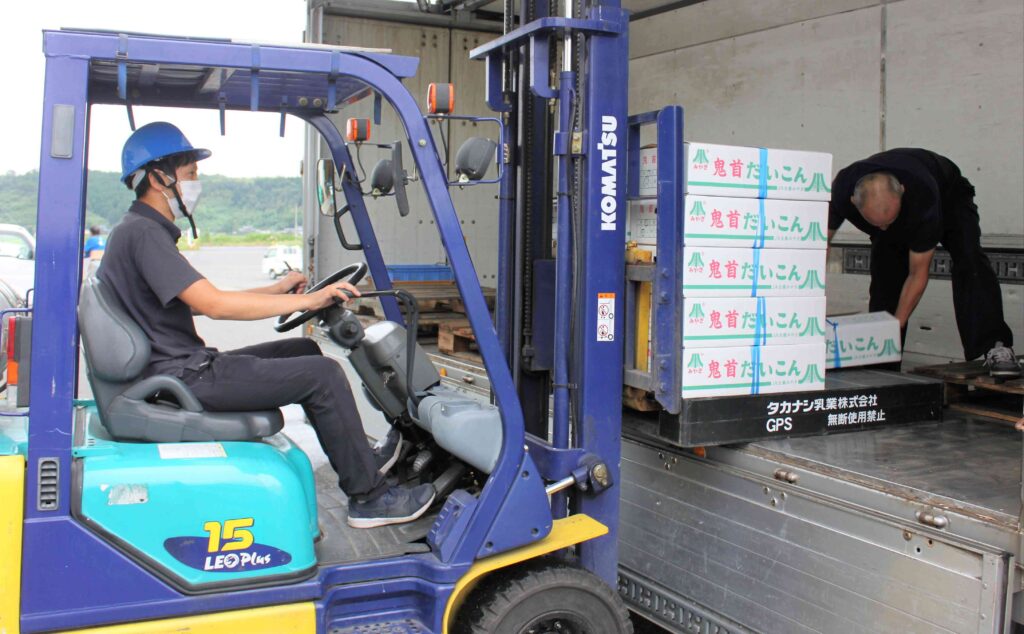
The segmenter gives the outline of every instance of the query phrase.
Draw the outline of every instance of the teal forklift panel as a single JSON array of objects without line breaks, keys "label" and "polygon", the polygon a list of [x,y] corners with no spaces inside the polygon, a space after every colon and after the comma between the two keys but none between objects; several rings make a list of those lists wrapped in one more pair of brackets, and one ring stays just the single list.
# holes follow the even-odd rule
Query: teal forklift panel
[{"label": "teal forklift panel", "polygon": [[[302,578],[316,569],[314,541],[319,537],[314,483],[309,458],[282,433],[261,442],[162,443],[158,444],[118,442],[87,434],[83,445],[74,451],[80,486],[75,505],[78,517],[173,585],[187,591],[252,585],[269,579]],[[98,420],[92,407],[86,416],[93,424]]]}]

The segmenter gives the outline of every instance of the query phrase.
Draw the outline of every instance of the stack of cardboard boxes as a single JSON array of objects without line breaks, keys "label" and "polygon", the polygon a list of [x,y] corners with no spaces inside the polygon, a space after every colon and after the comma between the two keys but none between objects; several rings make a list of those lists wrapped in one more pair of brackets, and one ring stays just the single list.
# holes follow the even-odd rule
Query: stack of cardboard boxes
[{"label": "stack of cardboard boxes", "polygon": [[[693,143],[685,144],[684,250],[683,255],[684,336],[682,396],[699,397],[816,390],[823,388],[825,369],[825,272],[828,202],[830,198],[831,162],[830,154]],[[648,199],[631,202],[627,238],[644,249],[655,250],[657,238],[656,201]],[[640,196],[656,196],[657,150],[641,150]]]}]

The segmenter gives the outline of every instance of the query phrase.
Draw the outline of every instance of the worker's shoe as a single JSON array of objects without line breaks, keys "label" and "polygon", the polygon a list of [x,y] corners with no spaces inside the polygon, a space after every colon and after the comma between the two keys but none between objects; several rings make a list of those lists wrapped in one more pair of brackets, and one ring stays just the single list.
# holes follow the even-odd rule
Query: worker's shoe
[{"label": "worker's shoe", "polygon": [[380,439],[377,444],[373,447],[374,456],[381,474],[386,474],[400,458],[406,444],[400,431],[396,428],[392,427],[386,436]]},{"label": "worker's shoe", "polygon": [[990,375],[994,377],[1007,378],[1013,378],[1021,376],[1021,366],[1012,348],[1006,347],[1000,342],[996,342],[995,346],[986,354],[984,364],[989,370]]},{"label": "worker's shoe", "polygon": [[393,486],[380,496],[371,500],[360,501],[350,500],[347,523],[354,528],[371,528],[408,522],[418,519],[430,508],[436,494],[432,484],[427,483],[416,487]]}]

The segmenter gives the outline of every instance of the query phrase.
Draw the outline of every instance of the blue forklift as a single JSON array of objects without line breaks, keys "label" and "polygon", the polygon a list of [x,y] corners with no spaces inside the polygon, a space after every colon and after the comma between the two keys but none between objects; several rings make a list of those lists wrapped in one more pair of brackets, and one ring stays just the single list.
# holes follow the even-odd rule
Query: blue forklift
[{"label": "blue forklift", "polygon": [[[634,132],[626,112],[627,16],[615,1],[600,0],[551,16],[548,2],[523,3],[519,25],[508,19],[505,35],[471,53],[487,65],[487,100],[502,130],[497,143],[478,140],[455,160],[460,179],[450,184],[429,125],[432,118],[450,117],[451,86],[435,86],[426,115],[401,81],[417,71],[417,60],[384,52],[324,46],[291,46],[82,30],[44,31],[46,70],[40,167],[36,283],[32,308],[6,310],[0,317],[17,324],[24,406],[2,412],[0,432],[0,632],[374,632],[632,632],[616,583],[623,342],[624,235],[628,136]],[[81,275],[90,109],[93,104],[136,106],[206,108],[223,123],[226,110],[271,112],[300,119],[320,134],[334,161],[326,177],[344,197],[365,262],[322,277],[320,284],[372,275],[388,320],[365,328],[341,306],[292,318],[279,328],[319,323],[348,354],[366,395],[394,425],[402,425],[446,458],[438,468],[414,474],[440,492],[438,507],[410,527],[356,530],[344,526],[344,502],[335,486],[318,486],[306,453],[282,431],[281,412],[208,412],[174,376],[140,377],[149,357],[148,341],[101,285]],[[349,145],[362,139],[365,122],[355,121],[343,133],[335,122],[346,106],[364,98],[393,109],[407,136],[390,144],[393,157],[373,176],[375,195],[394,194],[400,211],[408,211],[403,188],[414,179],[423,187],[490,379],[492,405],[476,403],[445,389],[415,339],[416,302],[390,286]],[[542,192],[557,193],[557,251],[550,274],[553,307],[544,325],[549,371],[513,371],[509,360],[524,323],[513,307],[518,270],[502,267],[494,325],[475,273],[448,188],[480,182],[495,158],[498,163],[501,262],[513,262],[516,217],[525,205],[553,205]],[[658,131],[681,139],[681,109],[669,109]],[[92,398],[78,398],[79,358],[92,389]],[[403,145],[415,162],[412,178],[401,165]],[[535,185],[527,201],[516,194],[527,179]],[[552,106],[543,126],[530,118]]]}]

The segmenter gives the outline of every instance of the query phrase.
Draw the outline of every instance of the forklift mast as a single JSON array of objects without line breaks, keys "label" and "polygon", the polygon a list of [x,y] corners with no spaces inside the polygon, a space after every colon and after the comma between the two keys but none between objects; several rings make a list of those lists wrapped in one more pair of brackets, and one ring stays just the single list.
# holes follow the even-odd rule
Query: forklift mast
[{"label": "forklift mast", "polygon": [[[624,335],[624,245],[626,214],[628,55],[628,16],[617,1],[523,1],[516,25],[512,1],[505,2],[504,35],[470,52],[472,58],[485,60],[487,105],[502,116],[517,147],[508,153],[506,177],[501,183],[499,217],[497,331],[511,366],[529,434],[546,439],[551,419],[551,442],[556,450],[576,446],[599,456],[608,467],[610,482],[617,482],[620,445]],[[568,505],[565,496],[555,495],[551,504],[557,517],[570,511],[591,514],[610,527],[609,534],[578,549],[583,563],[613,585],[616,577],[618,495],[579,496]],[[555,237],[549,234],[555,218]],[[547,409],[553,395],[553,412]]]}]

